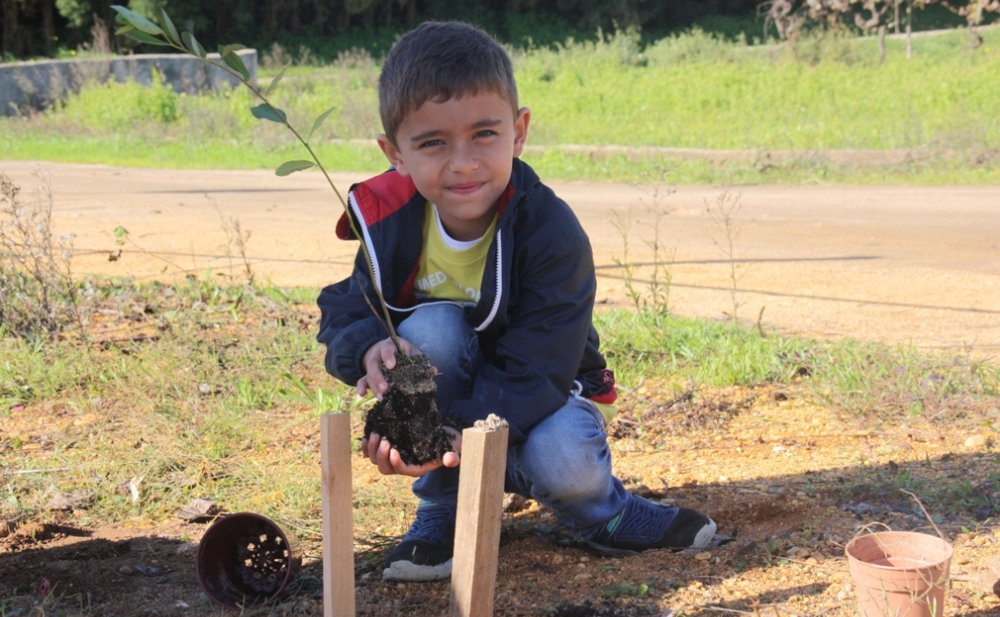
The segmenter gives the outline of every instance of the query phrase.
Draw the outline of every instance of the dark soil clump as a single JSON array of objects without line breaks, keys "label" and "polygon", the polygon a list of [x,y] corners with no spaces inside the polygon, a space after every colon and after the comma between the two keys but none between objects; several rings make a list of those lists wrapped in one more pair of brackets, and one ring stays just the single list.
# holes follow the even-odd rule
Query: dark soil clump
[{"label": "dark soil clump", "polygon": [[409,465],[418,465],[439,459],[451,449],[451,437],[442,427],[442,421],[435,402],[436,386],[433,380],[434,370],[426,356],[404,356],[397,354],[397,365],[392,371],[382,368],[390,388],[367,414],[364,430],[364,436],[377,433],[399,451],[402,461]]}]

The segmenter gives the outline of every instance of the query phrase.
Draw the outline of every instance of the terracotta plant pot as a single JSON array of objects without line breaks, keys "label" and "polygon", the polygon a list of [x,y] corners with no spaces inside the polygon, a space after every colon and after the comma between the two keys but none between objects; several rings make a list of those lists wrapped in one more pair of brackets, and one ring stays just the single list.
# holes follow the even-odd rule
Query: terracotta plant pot
[{"label": "terracotta plant pot", "polygon": [[847,544],[846,552],[858,599],[859,614],[863,617],[942,617],[953,549],[951,544],[935,536],[913,532],[879,532],[856,537]]},{"label": "terracotta plant pot", "polygon": [[252,513],[237,513],[220,518],[207,530],[199,544],[196,559],[196,575],[204,591],[216,603],[227,608],[244,609],[276,599],[292,579],[301,562],[294,537],[285,535],[278,526],[264,516]]}]

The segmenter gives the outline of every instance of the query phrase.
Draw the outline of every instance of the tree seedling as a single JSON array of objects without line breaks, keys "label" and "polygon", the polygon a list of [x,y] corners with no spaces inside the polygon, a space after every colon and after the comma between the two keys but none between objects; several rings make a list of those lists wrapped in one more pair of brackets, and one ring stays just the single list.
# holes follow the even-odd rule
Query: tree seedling
[{"label": "tree seedling", "polygon": [[[314,120],[308,133],[304,134],[295,128],[284,111],[271,102],[270,96],[281,80],[287,67],[283,68],[264,90],[252,83],[249,70],[237,52],[245,48],[241,44],[220,45],[218,49],[219,59],[211,58],[191,31],[179,32],[165,10],[159,9],[157,23],[123,6],[113,4],[119,29],[114,34],[126,36],[143,43],[171,48],[192,56],[231,75],[252,92],[262,102],[249,110],[255,118],[284,125],[307,151],[309,158],[286,161],[277,167],[275,175],[286,176],[299,171],[316,168],[321,172],[343,207],[353,234],[359,239],[384,323],[396,347],[397,367],[407,365],[408,371],[391,371],[386,376],[391,388],[369,413],[365,431],[366,436],[373,429],[407,454],[403,459],[408,463],[418,464],[437,459],[450,449],[450,439],[442,427],[434,399],[435,384],[432,379],[434,372],[424,355],[417,358],[404,358],[386,301],[376,280],[372,259],[348,204],[335,185],[311,145],[311,139],[336,108],[332,107],[321,114]],[[375,315],[380,313],[366,297]],[[414,383],[416,377],[425,383]],[[123,239],[116,229],[116,238]]]},{"label": "tree seedling", "polygon": [[[309,158],[286,161],[276,168],[275,175],[286,176],[299,171],[316,168],[321,172],[347,214],[351,228],[356,237],[362,238],[346,201],[334,183],[309,142],[335,108],[331,107],[315,119],[309,132],[304,136],[288,119],[286,112],[274,105],[269,98],[281,81],[287,67],[283,67],[264,90],[252,83],[249,70],[237,52],[246,48],[240,44],[220,45],[218,49],[219,60],[212,59],[191,31],[179,32],[164,9],[159,9],[159,24],[123,6],[111,5],[116,12],[116,22],[119,26],[114,35],[122,35],[143,43],[171,48],[194,57],[231,75],[252,92],[262,103],[250,109],[251,114],[258,119],[282,124],[289,130],[308,153]],[[379,301],[383,320],[398,351],[399,347],[398,338],[392,323],[385,300],[378,285],[373,285]],[[367,259],[370,277],[375,281],[371,260]],[[361,247],[367,254],[367,248],[362,240]]]}]

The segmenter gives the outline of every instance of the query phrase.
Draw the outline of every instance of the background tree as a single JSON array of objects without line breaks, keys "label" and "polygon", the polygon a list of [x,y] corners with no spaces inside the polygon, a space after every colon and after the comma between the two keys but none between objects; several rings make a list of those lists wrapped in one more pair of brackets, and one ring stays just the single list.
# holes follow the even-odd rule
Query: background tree
[{"label": "background tree", "polygon": [[949,10],[965,19],[967,23],[969,33],[972,38],[974,48],[978,48],[983,42],[983,40],[976,30],[985,20],[988,13],[1000,13],[1000,0],[971,0],[964,5],[947,0],[940,0],[940,4]]},{"label": "background tree", "polygon": [[912,32],[913,8],[923,9],[938,4],[966,20],[970,32],[979,45],[983,40],[974,29],[989,19],[989,13],[1000,14],[1000,0],[768,0],[758,4],[758,14],[765,19],[765,32],[773,26],[782,40],[792,39],[800,29],[807,26],[828,28],[840,24],[852,26],[865,33],[877,33],[879,39],[880,61],[885,59],[885,39],[891,15],[897,34],[900,27],[900,9],[905,1],[906,9],[907,57],[912,55],[910,37]]}]

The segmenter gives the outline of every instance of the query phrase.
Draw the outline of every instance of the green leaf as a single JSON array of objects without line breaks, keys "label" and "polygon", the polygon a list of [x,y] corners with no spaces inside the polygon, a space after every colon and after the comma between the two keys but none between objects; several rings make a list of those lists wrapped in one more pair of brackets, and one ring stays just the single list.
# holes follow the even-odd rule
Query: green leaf
[{"label": "green leaf", "polygon": [[273,108],[266,104],[262,104],[255,107],[251,108],[251,112],[255,117],[259,119],[282,123],[286,121],[287,116],[285,112],[279,109]]},{"label": "green leaf", "polygon": [[205,59],[207,54],[204,49],[194,36],[193,33],[187,32],[183,32],[181,35],[182,40],[189,51],[200,58]]},{"label": "green leaf", "polygon": [[117,5],[112,5],[112,8],[129,24],[133,26],[137,29],[148,34],[156,36],[160,36],[164,35],[164,31],[152,21],[127,8]]},{"label": "green leaf", "polygon": [[232,52],[238,51],[246,48],[242,44],[231,44],[230,45],[222,46],[220,45],[218,49],[220,56],[224,56]]},{"label": "green leaf", "polygon": [[113,230],[113,234],[115,238],[116,243],[120,245],[124,243],[128,237],[129,233],[127,229],[120,225]]},{"label": "green leaf", "polygon": [[276,87],[282,78],[288,66],[289,65],[284,65],[277,75],[270,83],[264,93],[264,96],[268,96]]},{"label": "green leaf", "polygon": [[336,108],[332,107],[326,111],[322,114],[315,120],[313,125],[306,140],[308,142],[317,129],[320,127],[327,118]]},{"label": "green leaf", "polygon": [[230,51],[222,55],[222,59],[229,67],[238,72],[242,76],[244,81],[249,81],[250,77],[249,71],[240,57],[234,51]]},{"label": "green leaf", "polygon": [[181,45],[181,40],[177,30],[171,19],[163,8],[160,9],[161,23],[168,38],[177,45]]},{"label": "green leaf", "polygon": [[133,30],[135,30],[133,26],[126,24],[114,32],[115,36],[124,35]]},{"label": "green leaf", "polygon": [[170,44],[141,30],[135,29],[124,32],[125,37],[131,38],[140,42],[153,45],[165,46],[169,46]]},{"label": "green leaf", "polygon": [[315,166],[314,162],[306,160],[294,160],[283,163],[275,172],[277,176],[287,176],[295,172],[311,168]]}]

